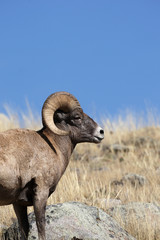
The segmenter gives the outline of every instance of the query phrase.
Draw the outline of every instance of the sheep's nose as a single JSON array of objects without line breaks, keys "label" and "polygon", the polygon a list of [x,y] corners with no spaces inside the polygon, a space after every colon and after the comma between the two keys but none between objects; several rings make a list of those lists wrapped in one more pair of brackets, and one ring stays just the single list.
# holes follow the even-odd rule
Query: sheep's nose
[{"label": "sheep's nose", "polygon": [[100,126],[99,128],[99,137],[103,139],[104,137],[104,131]]},{"label": "sheep's nose", "polygon": [[103,140],[104,136],[104,131],[101,127],[97,126],[96,131],[95,129],[94,137],[100,141]]},{"label": "sheep's nose", "polygon": [[100,129],[100,134],[103,135],[104,135],[104,130],[102,129]]}]

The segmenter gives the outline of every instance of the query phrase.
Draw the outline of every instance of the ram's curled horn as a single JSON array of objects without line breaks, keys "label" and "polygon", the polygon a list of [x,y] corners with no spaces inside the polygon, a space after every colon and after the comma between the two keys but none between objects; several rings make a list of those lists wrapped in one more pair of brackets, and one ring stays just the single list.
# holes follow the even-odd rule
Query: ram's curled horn
[{"label": "ram's curled horn", "polygon": [[61,130],[55,125],[54,120],[54,115],[55,111],[59,109],[65,112],[69,112],[77,108],[81,108],[81,107],[78,101],[74,96],[67,92],[57,92],[53,94],[52,94],[48,97],[44,103],[42,110],[42,119],[43,125],[47,127],[53,132],[58,135],[68,135],[69,133],[69,132],[62,130]]}]

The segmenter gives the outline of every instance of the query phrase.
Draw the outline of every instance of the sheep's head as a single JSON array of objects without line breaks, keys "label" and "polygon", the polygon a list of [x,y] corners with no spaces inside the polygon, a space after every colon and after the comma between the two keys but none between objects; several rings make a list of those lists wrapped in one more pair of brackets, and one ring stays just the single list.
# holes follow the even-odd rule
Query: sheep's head
[{"label": "sheep's head", "polygon": [[45,102],[42,109],[42,117],[43,125],[47,127],[53,132],[58,135],[68,135],[70,136],[72,141],[76,143],[83,142],[92,142],[99,143],[104,137],[104,133],[103,129],[98,126],[97,123],[92,120],[89,116],[84,113],[77,99],[72,95],[66,92],[58,92],[49,96]]}]

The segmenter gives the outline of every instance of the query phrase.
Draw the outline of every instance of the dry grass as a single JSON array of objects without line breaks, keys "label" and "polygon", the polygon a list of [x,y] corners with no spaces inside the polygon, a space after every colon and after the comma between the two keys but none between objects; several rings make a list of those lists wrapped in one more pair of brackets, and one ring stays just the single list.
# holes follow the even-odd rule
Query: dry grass
[{"label": "dry grass", "polygon": [[[81,144],[77,146],[74,152],[70,163],[64,175],[59,183],[55,192],[48,200],[48,204],[52,204],[60,202],[73,201],[79,201],[102,208],[107,211],[110,199],[119,199],[122,203],[135,202],[153,202],[160,206],[160,169],[158,170],[160,166],[160,129],[158,120],[159,118],[150,114],[148,116],[148,121],[144,122],[142,117],[135,117],[131,114],[127,114],[125,118],[119,117],[115,120],[105,120],[103,124],[105,128],[105,138],[102,144],[98,145],[90,144]],[[125,227],[130,233],[140,240],[149,240],[156,239],[154,230],[149,225],[144,223],[144,226],[137,226],[134,218],[133,221]],[[134,186],[130,184],[113,184],[115,180],[119,182],[126,173],[135,173],[146,177],[147,182],[144,186],[140,187],[136,185]],[[0,132],[9,128],[18,128],[21,122],[15,114],[8,114],[8,116],[0,114]],[[0,222],[6,225],[10,225],[15,216],[11,206],[9,206],[0,208]],[[23,116],[23,121],[22,125],[29,128],[40,128],[40,120],[36,121],[31,111],[30,114]],[[116,152],[111,148],[107,147],[116,143],[128,147],[127,151],[120,151]],[[31,207],[29,211],[33,211]]]}]

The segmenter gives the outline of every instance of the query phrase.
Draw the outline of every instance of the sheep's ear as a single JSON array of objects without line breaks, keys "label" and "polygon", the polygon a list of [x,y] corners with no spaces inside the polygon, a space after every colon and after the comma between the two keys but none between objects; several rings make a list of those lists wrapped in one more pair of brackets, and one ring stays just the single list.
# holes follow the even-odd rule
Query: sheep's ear
[{"label": "sheep's ear", "polygon": [[62,111],[57,111],[54,116],[54,120],[55,122],[59,122],[67,120],[69,116],[69,113],[66,113]]}]

